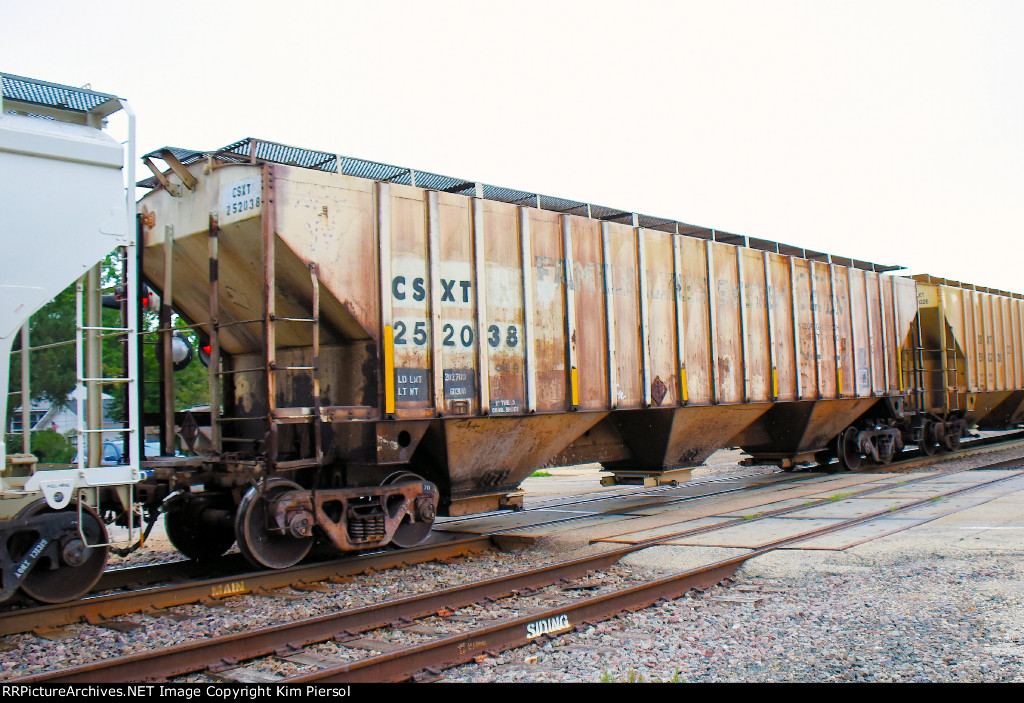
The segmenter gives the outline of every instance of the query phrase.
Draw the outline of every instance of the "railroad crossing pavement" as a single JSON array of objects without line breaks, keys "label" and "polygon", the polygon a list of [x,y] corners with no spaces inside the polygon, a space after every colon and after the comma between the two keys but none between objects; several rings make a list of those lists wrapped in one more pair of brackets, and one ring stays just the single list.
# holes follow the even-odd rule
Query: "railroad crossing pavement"
[{"label": "railroad crossing pavement", "polygon": [[[712,481],[699,487],[689,486],[646,488],[600,487],[598,469],[575,468],[551,471],[552,476],[532,478],[525,483],[527,511],[515,514],[493,514],[464,519],[438,529],[502,533],[498,542],[510,547],[520,544],[564,553],[569,557],[706,527],[702,533],[683,535],[626,557],[622,562],[668,570],[686,570],[753,551],[760,545],[873,513],[881,516],[839,532],[818,536],[749,560],[739,574],[746,577],[798,576],[813,570],[834,573],[898,560],[910,556],[969,558],[973,555],[1024,555],[1024,469],[977,471],[942,475],[938,470],[908,473],[766,474]],[[957,495],[947,493],[1003,478],[1007,480]],[[989,456],[965,460],[981,466],[998,458]],[[905,512],[890,512],[922,499],[925,503]],[[763,515],[772,511],[790,509],[777,517]]]}]

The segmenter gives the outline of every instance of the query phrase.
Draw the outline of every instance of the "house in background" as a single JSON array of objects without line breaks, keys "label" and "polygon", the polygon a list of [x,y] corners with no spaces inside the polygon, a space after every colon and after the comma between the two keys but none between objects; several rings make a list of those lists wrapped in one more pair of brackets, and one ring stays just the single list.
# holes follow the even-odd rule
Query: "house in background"
[{"label": "house in background", "polygon": [[[76,430],[78,425],[74,401],[69,397],[65,404],[52,404],[44,400],[34,400],[30,407],[30,414],[31,432],[53,430],[63,435]],[[123,424],[110,418],[111,405],[114,397],[103,393],[103,427],[119,427]],[[10,424],[8,428],[8,434],[18,434],[22,432],[22,408],[19,406],[10,413]]]}]

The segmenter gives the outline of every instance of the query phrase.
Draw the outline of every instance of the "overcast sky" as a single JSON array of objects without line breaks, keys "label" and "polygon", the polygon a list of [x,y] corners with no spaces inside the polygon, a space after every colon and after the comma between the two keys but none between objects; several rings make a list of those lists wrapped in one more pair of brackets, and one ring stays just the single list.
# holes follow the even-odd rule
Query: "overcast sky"
[{"label": "overcast sky", "polygon": [[207,150],[250,136],[635,211],[882,263],[900,263],[918,271],[1023,293],[1024,187],[1024,1],[967,1],[607,2],[370,2],[142,2],[51,1],[8,5],[3,11],[0,71],[119,94],[129,100],[138,116],[139,154],[166,145]]}]

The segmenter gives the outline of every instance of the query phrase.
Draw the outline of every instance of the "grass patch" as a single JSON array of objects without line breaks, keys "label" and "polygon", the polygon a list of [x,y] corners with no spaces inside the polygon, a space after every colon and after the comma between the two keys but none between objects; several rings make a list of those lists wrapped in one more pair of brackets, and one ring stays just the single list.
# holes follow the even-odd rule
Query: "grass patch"
[{"label": "grass patch", "polygon": [[[643,683],[644,679],[642,674],[633,669],[628,669],[621,683]],[[651,683],[685,683],[686,679],[682,677],[679,669],[676,669],[670,678],[666,679],[652,678]],[[600,683],[620,683],[619,679],[609,671],[605,670],[600,679]]]},{"label": "grass patch", "polygon": [[550,477],[552,474],[548,472],[544,471],[536,471],[529,476],[531,477]]},{"label": "grass patch", "polygon": [[844,499],[848,497],[853,494],[848,492],[840,492],[829,497],[828,500],[831,502],[837,502]]}]

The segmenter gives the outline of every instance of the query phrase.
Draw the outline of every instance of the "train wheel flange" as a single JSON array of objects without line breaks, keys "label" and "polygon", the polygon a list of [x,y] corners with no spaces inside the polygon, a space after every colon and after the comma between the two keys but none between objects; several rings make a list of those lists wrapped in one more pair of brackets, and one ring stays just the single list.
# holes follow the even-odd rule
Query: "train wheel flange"
[{"label": "train wheel flange", "polygon": [[[434,503],[422,495],[415,503],[416,521],[414,522],[407,516],[396,530],[391,543],[403,548],[413,547],[422,543],[429,537],[435,518],[435,510]],[[425,479],[410,472],[397,472],[386,477],[381,485],[390,485],[398,483],[417,482],[426,483]]]},{"label": "train wheel flange", "polygon": [[860,468],[863,457],[860,451],[859,440],[859,430],[852,426],[847,428],[837,437],[836,444],[836,454],[841,467],[851,471],[855,471]]},{"label": "train wheel flange", "polygon": [[932,421],[926,421],[922,428],[922,438],[919,447],[923,454],[927,456],[933,456],[939,451],[939,444],[935,439],[935,423]]},{"label": "train wheel flange", "polygon": [[274,478],[268,480],[263,491],[255,487],[250,489],[243,498],[238,507],[235,520],[235,536],[239,549],[246,558],[256,566],[277,569],[287,568],[299,562],[309,553],[315,541],[312,535],[298,537],[293,531],[279,532],[268,507],[275,497],[294,490],[303,490],[298,484],[284,479]]},{"label": "train wheel flange", "polygon": [[[89,547],[77,533],[64,537],[58,545],[39,561],[21,583],[20,588],[25,595],[44,603],[62,603],[78,599],[87,594],[102,576],[109,553],[107,533],[103,522],[90,506],[82,505],[82,531],[89,544],[100,544],[105,546]],[[51,511],[44,500],[39,500],[27,506],[19,512],[18,517],[30,517]],[[73,501],[64,511],[78,511],[78,505]],[[54,569],[54,557],[59,562]],[[31,544],[25,544],[25,549],[31,548]],[[15,561],[22,557],[16,556]]]}]

